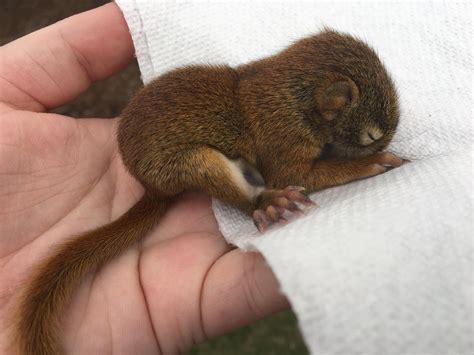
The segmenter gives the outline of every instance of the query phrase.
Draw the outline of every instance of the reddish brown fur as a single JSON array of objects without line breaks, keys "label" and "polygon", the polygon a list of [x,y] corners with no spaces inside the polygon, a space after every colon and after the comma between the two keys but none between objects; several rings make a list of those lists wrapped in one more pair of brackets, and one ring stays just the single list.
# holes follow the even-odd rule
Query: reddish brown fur
[{"label": "reddish brown fur", "polygon": [[57,324],[61,312],[66,306],[74,289],[87,273],[99,267],[108,260],[118,255],[125,249],[129,247],[147,233],[165,211],[167,204],[166,200],[154,201],[145,196],[127,212],[117,220],[71,241],[58,246],[56,252],[40,266],[27,285],[19,308],[18,329],[20,351],[24,354],[57,354],[61,352],[56,338]]},{"label": "reddish brown fur", "polygon": [[[41,266],[40,271],[30,280],[19,310],[18,331],[22,353],[55,354],[61,351],[55,333],[59,315],[66,307],[73,290],[87,272],[94,270],[144,236],[165,210],[167,199],[187,189],[203,189],[213,196],[235,205],[249,214],[271,194],[270,189],[280,189],[288,185],[301,185],[312,191],[385,172],[381,164],[398,165],[400,160],[389,153],[375,154],[386,146],[392,138],[398,122],[397,96],[391,80],[376,54],[364,43],[349,36],[327,30],[319,34],[299,41],[277,55],[233,69],[227,66],[190,66],[169,72],[142,89],[123,112],[118,131],[118,141],[123,161],[131,173],[145,186],[146,192],[142,200],[117,221],[65,244]],[[232,178],[227,159],[241,159],[258,170],[264,178],[267,190],[257,198],[246,195]],[[359,142],[359,133],[375,123],[384,133],[382,139],[363,147]],[[329,144],[332,152],[322,156]]]}]

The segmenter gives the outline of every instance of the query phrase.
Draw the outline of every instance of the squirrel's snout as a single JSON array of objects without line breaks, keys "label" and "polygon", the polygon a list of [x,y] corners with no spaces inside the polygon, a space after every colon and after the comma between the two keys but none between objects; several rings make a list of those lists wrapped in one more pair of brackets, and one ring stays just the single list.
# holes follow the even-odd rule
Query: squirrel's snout
[{"label": "squirrel's snout", "polygon": [[360,136],[360,144],[365,146],[369,145],[383,137],[383,132],[377,127],[368,127],[367,129],[363,130]]}]

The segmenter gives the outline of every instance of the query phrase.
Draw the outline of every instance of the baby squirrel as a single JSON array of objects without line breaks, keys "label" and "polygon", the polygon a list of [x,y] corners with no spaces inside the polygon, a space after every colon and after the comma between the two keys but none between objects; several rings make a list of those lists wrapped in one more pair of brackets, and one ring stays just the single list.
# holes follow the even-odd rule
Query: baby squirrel
[{"label": "baby squirrel", "polygon": [[62,352],[57,333],[60,314],[65,310],[74,289],[85,276],[141,239],[163,215],[174,196],[188,189],[200,189],[217,198],[235,206],[252,217],[262,232],[270,223],[280,220],[284,211],[298,211],[297,201],[306,205],[311,203],[302,190],[310,192],[383,173],[387,166],[397,167],[403,162],[392,153],[381,153],[393,137],[399,120],[399,110],[396,90],[388,73],[374,51],[361,40],[326,28],[320,33],[298,41],[276,55],[234,68],[225,65],[209,66],[189,66],[166,73],[140,90],[121,114],[117,135],[121,156],[130,173],[144,185],[145,195],[117,220],[61,245],[54,254],[43,262],[28,283],[19,304],[17,328],[20,352],[26,354],[57,354]]}]

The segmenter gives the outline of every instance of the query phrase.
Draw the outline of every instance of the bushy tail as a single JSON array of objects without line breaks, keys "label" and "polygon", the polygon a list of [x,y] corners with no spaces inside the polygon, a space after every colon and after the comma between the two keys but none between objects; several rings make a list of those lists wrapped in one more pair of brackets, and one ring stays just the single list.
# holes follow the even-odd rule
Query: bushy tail
[{"label": "bushy tail", "polygon": [[22,354],[52,355],[61,353],[61,347],[56,336],[56,332],[60,315],[69,301],[75,289],[88,273],[92,272],[109,260],[117,256],[144,236],[164,213],[167,206],[167,201],[157,201],[146,195],[116,221],[87,233],[75,239],[62,244],[54,255],[43,262],[28,283],[21,300],[17,318],[17,330],[19,350]]}]

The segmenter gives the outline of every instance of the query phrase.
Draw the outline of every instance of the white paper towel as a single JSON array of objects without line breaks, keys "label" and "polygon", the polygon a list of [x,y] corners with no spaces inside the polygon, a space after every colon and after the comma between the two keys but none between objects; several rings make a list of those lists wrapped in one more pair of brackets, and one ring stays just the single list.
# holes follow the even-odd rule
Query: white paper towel
[{"label": "white paper towel", "polygon": [[359,36],[376,48],[397,83],[402,105],[401,123],[390,150],[413,162],[380,176],[319,192],[312,197],[321,205],[293,223],[259,237],[251,221],[234,209],[214,200],[215,212],[222,231],[228,241],[246,250],[255,249],[263,253],[276,274],[298,317],[303,335],[310,351],[315,354],[404,354],[443,355],[473,354],[473,235],[472,22],[472,6],[470,2],[459,3],[419,2],[415,3],[279,2],[260,1],[222,3],[119,0],[131,31],[144,83],[168,70],[188,63],[225,63],[236,65],[274,53],[302,36],[315,32],[324,25]]}]

